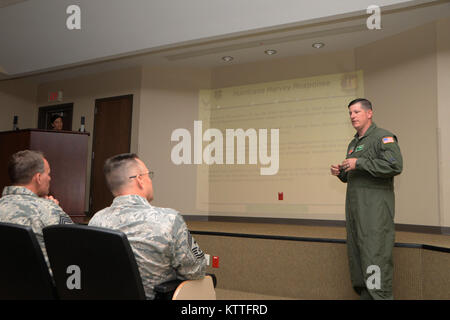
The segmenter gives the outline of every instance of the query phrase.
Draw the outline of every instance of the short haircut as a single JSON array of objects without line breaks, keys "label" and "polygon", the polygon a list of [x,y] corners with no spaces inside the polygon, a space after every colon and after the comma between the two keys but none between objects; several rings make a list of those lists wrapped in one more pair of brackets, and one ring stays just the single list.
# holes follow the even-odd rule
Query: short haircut
[{"label": "short haircut", "polygon": [[361,103],[362,108],[364,108],[366,110],[373,110],[372,107],[372,105],[370,101],[366,99],[362,98],[358,98],[353,100],[348,104],[348,108],[354,104],[359,103],[357,102]]},{"label": "short haircut", "polygon": [[27,150],[23,150],[16,153],[12,155],[9,161],[8,166],[8,174],[11,181],[13,185],[21,185],[28,184],[36,173],[43,173],[45,169],[44,162],[44,156],[42,152],[38,151]]},{"label": "short haircut", "polygon": [[127,153],[121,154],[108,158],[105,162],[104,167],[104,173],[107,185],[109,189],[113,194],[121,189],[125,185],[129,182],[129,173],[131,168],[138,166],[138,162],[135,160],[139,159],[137,155],[133,153]]},{"label": "short haircut", "polygon": [[63,117],[62,116],[58,114],[53,114],[55,115],[52,115],[50,122],[51,124],[55,123],[53,122],[59,118],[61,118],[62,121],[63,119]]}]

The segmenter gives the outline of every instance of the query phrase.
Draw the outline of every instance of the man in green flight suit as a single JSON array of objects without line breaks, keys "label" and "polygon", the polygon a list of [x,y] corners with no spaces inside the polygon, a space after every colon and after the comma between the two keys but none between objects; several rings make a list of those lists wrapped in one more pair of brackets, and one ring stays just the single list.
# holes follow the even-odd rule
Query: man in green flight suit
[{"label": "man in green flight suit", "polygon": [[402,157],[396,136],[388,131],[377,127],[372,120],[373,113],[371,103],[366,99],[355,99],[349,103],[348,108],[351,121],[357,132],[348,147],[346,159],[340,164],[331,166],[331,174],[338,177],[341,181],[347,183],[346,204],[346,215],[347,247],[351,280],[354,290],[364,299],[393,299],[392,287],[393,273],[393,261],[392,254],[395,238],[394,219],[395,201],[393,177],[401,173],[403,166]]}]

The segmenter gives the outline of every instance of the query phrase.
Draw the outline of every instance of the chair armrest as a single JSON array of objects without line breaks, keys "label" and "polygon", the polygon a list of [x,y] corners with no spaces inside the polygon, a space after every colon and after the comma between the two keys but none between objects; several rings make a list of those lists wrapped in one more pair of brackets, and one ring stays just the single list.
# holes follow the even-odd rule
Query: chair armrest
[{"label": "chair armrest", "polygon": [[217,279],[215,275],[216,274],[209,273],[207,273],[205,274],[211,276],[213,283],[214,288],[216,288],[217,283]]},{"label": "chair armrest", "polygon": [[[175,279],[177,280],[173,280],[159,284],[154,287],[155,295],[155,300],[171,300],[174,293],[177,288],[182,282],[183,282],[187,280],[183,280]],[[215,274],[206,273],[208,274],[205,274],[211,276],[213,283],[215,289],[217,282],[217,280]]]}]

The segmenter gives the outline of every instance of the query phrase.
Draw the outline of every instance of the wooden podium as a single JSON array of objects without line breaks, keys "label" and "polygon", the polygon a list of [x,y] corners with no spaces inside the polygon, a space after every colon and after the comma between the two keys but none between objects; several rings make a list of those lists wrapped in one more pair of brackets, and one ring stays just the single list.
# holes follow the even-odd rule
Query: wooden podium
[{"label": "wooden podium", "polygon": [[27,149],[41,151],[49,162],[51,171],[50,194],[58,199],[63,210],[71,217],[74,222],[84,222],[86,218],[85,212],[88,141],[89,134],[69,131],[55,131],[35,129],[27,129],[23,130],[0,132],[0,148],[1,152],[0,161],[0,190],[11,184],[7,170],[8,162],[11,155],[18,151]]}]

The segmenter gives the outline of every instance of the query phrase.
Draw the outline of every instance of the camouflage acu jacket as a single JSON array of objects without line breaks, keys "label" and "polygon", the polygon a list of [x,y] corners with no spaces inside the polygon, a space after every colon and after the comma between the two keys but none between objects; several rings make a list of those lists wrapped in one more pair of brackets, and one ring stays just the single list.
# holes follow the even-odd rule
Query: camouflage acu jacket
[{"label": "camouflage acu jacket", "polygon": [[56,204],[52,201],[39,197],[27,188],[18,186],[8,186],[4,188],[0,202],[0,222],[4,222],[29,226],[33,229],[39,244],[42,250],[47,263],[49,266],[44,242],[42,230],[46,226],[58,224],[73,223],[70,217]]},{"label": "camouflage acu jacket", "polygon": [[203,253],[191,235],[181,215],[174,209],[154,207],[145,198],[135,195],[116,196],[111,206],[97,212],[89,222],[89,226],[108,228],[122,231],[126,234],[135,256],[143,283],[147,299],[154,299],[154,286],[164,282],[176,279],[199,279],[205,275],[206,261]]}]

